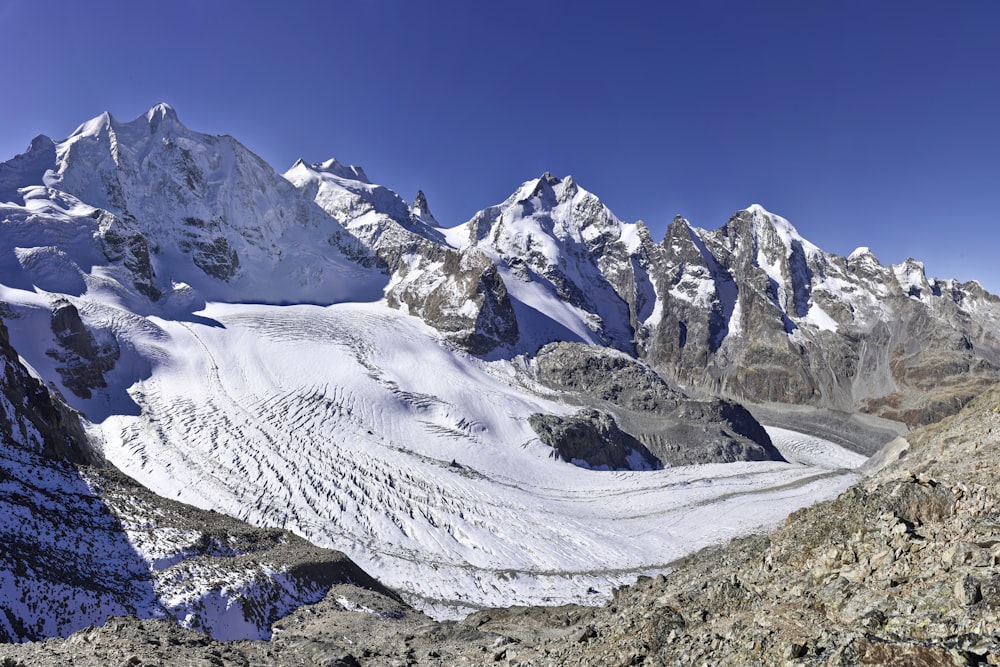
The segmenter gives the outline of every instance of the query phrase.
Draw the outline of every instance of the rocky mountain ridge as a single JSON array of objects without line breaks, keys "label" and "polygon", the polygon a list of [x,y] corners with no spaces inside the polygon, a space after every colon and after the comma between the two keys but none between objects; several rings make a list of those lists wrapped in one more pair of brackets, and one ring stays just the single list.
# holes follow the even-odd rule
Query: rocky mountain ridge
[{"label": "rocky mountain ridge", "polygon": [[[845,258],[824,252],[803,238],[788,221],[755,205],[737,213],[717,231],[698,230],[679,217],[670,224],[663,240],[656,243],[643,223],[624,223],[570,177],[560,179],[548,173],[522,184],[504,203],[482,210],[461,226],[443,230],[405,216],[402,203],[394,200],[377,242],[367,230],[360,235],[381,254],[393,276],[387,295],[391,304],[418,315],[476,355],[532,354],[545,343],[566,340],[611,347],[641,358],[673,384],[695,391],[755,403],[809,404],[848,412],[863,411],[916,425],[940,419],[992,383],[1000,366],[1000,301],[977,284],[927,278],[919,261],[884,267],[866,247]],[[316,193],[315,200],[332,215],[344,214],[329,195]],[[340,176],[341,196],[357,186]],[[414,210],[427,209],[426,198]]]},{"label": "rocky mountain ridge", "polygon": [[[420,317],[461,348],[478,355],[533,353],[540,343],[574,339],[635,353],[625,307],[587,249],[599,228],[604,244],[623,225],[590,193],[550,175],[522,187],[503,204],[484,212],[462,227],[446,230],[437,226],[423,193],[412,206],[386,187],[371,183],[362,169],[332,160],[309,165],[300,160],[282,177],[231,137],[212,137],[183,127],[172,108],[162,103],[129,123],[104,114],[80,126],[63,142],[39,136],[26,153],[2,164],[4,230],[11,246],[0,257],[4,283],[17,288],[38,287],[62,295],[51,306],[57,345],[45,352],[57,362],[58,383],[70,394],[89,400],[95,390],[103,389],[127,345],[108,330],[88,330],[71,298],[106,293],[133,313],[186,318],[210,300],[286,303],[326,303],[384,297],[389,306]],[[648,465],[731,459],[748,446],[780,459],[760,428],[750,437],[724,425],[724,437],[701,438],[693,428],[687,449],[668,458],[653,456]],[[607,459],[627,469],[626,456]],[[61,320],[72,315],[72,332]],[[715,423],[728,419],[716,410]]]},{"label": "rocky mountain ridge", "polygon": [[[452,228],[440,228],[422,194],[412,206],[386,187],[372,184],[363,170],[331,160],[310,165],[300,160],[282,177],[230,137],[213,137],[188,130],[164,104],[125,124],[106,114],[85,123],[63,142],[37,137],[26,152],[0,166],[0,193],[9,245],[0,260],[7,284],[42,287],[63,294],[112,289],[138,312],[190,313],[206,300],[251,298],[273,303],[327,303],[384,296],[389,305],[421,317],[464,350],[490,358],[531,355],[547,342],[568,341],[611,347],[640,358],[672,384],[692,392],[756,403],[808,404],[850,412],[863,411],[918,425],[951,413],[995,378],[1000,364],[1000,300],[975,284],[927,278],[919,261],[885,267],[863,247],[846,258],[826,253],[802,238],[788,221],[753,204],[713,232],[695,228],[677,217],[657,243],[642,223],[625,223],[573,180],[547,174],[524,183],[505,201]],[[278,292],[266,276],[276,271],[294,278],[296,288]],[[50,244],[39,247],[32,237],[45,225]],[[104,280],[87,266],[103,265]]]}]

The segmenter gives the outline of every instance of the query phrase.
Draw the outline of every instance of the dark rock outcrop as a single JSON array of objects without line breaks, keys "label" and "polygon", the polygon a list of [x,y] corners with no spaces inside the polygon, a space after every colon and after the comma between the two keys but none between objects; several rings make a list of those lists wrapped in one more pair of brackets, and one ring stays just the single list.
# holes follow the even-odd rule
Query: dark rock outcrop
[{"label": "dark rock outcrop", "polygon": [[58,299],[53,305],[51,320],[51,328],[61,349],[49,350],[47,354],[62,364],[56,368],[62,378],[63,385],[82,398],[90,398],[93,389],[108,387],[103,373],[112,370],[120,355],[120,348],[113,337],[108,336],[100,343],[96,340],[93,334],[84,324],[76,307],[66,299]]},{"label": "dark rock outcrop", "polygon": [[99,224],[98,237],[101,243],[101,251],[110,262],[120,262],[127,271],[137,291],[155,302],[163,295],[154,283],[155,275],[151,264],[149,243],[142,234],[116,216],[106,211],[97,210],[94,215]]},{"label": "dark rock outcrop", "polygon": [[554,343],[543,347],[534,357],[535,380],[547,388],[558,390],[562,399],[572,404],[597,407],[614,416],[617,426],[644,446],[657,461],[669,465],[748,460],[783,460],[760,423],[743,406],[721,399],[693,399],[671,388],[659,374],[647,365],[625,354],[597,346],[574,343]]},{"label": "dark rock outcrop", "polygon": [[0,437],[6,442],[15,442],[31,451],[49,458],[68,461],[73,463],[94,465],[104,463],[100,452],[91,446],[86,437],[78,415],[51,394],[45,386],[25,369],[10,342],[8,331],[4,323],[0,320],[0,362],[3,368],[2,387],[4,409],[0,411]]},{"label": "dark rock outcrop", "polygon": [[535,414],[529,418],[529,423],[543,442],[553,448],[558,456],[566,461],[592,468],[612,470],[636,470],[661,468],[662,464],[640,442],[630,435],[621,431],[611,415],[595,410],[581,410],[570,416]]}]

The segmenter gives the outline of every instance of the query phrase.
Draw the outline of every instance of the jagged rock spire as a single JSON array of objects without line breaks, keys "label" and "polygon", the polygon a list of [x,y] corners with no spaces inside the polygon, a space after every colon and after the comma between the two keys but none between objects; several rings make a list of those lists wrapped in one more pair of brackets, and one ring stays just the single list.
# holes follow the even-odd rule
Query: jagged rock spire
[{"label": "jagged rock spire", "polygon": [[426,224],[433,226],[439,226],[429,207],[426,196],[422,190],[418,190],[417,194],[410,208],[411,215],[418,220]]}]

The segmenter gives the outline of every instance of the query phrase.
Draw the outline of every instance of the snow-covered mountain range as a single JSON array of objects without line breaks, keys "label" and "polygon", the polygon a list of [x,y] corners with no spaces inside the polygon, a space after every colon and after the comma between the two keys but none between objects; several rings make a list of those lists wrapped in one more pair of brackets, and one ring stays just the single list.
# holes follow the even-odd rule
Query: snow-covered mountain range
[{"label": "snow-covered mountain range", "polygon": [[[775,524],[791,510],[843,490],[865,456],[818,437],[777,428],[778,403],[813,406],[825,424],[838,423],[838,442],[866,454],[896,434],[900,425],[858,415],[861,411],[917,425],[954,410],[997,377],[1000,355],[1000,300],[975,284],[928,279],[917,261],[886,267],[862,248],[847,258],[823,253],[781,218],[753,205],[713,232],[676,219],[657,243],[642,223],[625,223],[571,179],[544,174],[458,227],[441,227],[422,193],[410,204],[356,167],[299,161],[282,176],[231,137],[202,135],[183,126],[170,106],[159,105],[129,123],[102,114],[61,142],[38,136],[26,152],[0,165],[0,312],[20,364],[84,418],[76,437],[95,460],[74,459],[63,446],[55,467],[106,461],[158,494],[266,527],[286,528],[319,546],[337,549],[420,607],[446,617],[481,606],[602,600],[614,586],[713,542]],[[147,597],[119,606],[140,614],[167,609],[152,560],[129,554]],[[25,429],[11,428],[3,446],[42,454]],[[50,466],[51,457],[6,465],[7,477]],[[61,474],[89,497],[100,484],[67,468]],[[216,600],[223,585],[190,586],[187,594]],[[113,533],[120,545],[142,542],[137,530]],[[254,627],[261,633],[278,612],[269,608]],[[17,381],[8,379],[4,389],[13,407]],[[9,618],[29,613],[2,601]]]}]

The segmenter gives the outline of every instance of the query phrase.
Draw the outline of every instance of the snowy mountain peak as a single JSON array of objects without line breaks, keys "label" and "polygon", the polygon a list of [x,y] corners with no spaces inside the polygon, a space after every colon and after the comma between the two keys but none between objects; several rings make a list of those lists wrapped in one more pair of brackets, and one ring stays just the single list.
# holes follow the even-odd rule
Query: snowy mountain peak
[{"label": "snowy mountain peak", "polygon": [[144,114],[144,118],[149,128],[150,134],[155,134],[162,130],[166,131],[180,124],[176,113],[172,107],[165,103],[159,103]]},{"label": "snowy mountain peak", "polygon": [[323,162],[307,163],[300,157],[285,174],[286,179],[293,181],[311,180],[309,174],[332,176],[338,178],[370,185],[371,183],[363,169],[359,166],[352,165],[346,166],[341,163],[335,158],[331,158]]},{"label": "snowy mountain peak", "polygon": [[523,199],[539,198],[544,202],[547,200],[554,200],[554,191],[553,186],[558,184],[561,181],[548,172],[547,172],[539,178],[532,181],[534,185],[531,189],[530,194]]},{"label": "snowy mountain peak", "polygon": [[418,190],[418,191],[413,203],[412,208],[417,215],[429,215],[430,213],[425,194],[422,190]]},{"label": "snowy mountain peak", "polygon": [[770,237],[774,234],[790,253],[796,246],[801,248],[807,255],[814,256],[822,252],[818,247],[806,240],[788,220],[767,210],[759,204],[752,204],[741,212],[749,215],[750,227],[749,231],[757,242],[767,244]]},{"label": "snowy mountain peak", "polygon": [[865,266],[871,268],[879,268],[882,266],[880,261],[867,245],[855,249],[847,258],[847,264],[855,266]]},{"label": "snowy mountain peak", "polygon": [[40,134],[33,139],[29,145],[28,149],[22,154],[16,157],[21,157],[42,151],[46,151],[54,149],[54,141],[46,135]]},{"label": "snowy mountain peak", "polygon": [[[23,227],[18,244],[35,257],[72,229],[77,230],[71,244],[64,242],[59,249],[73,263],[68,273],[84,281],[80,267],[110,265],[118,282],[98,281],[109,289],[137,290],[132,296],[158,301],[183,282],[201,297],[231,301],[252,293],[260,301],[335,302],[361,289],[371,296],[381,292],[379,273],[357,263],[369,254],[347,231],[259,158],[231,137],[202,134],[184,127],[171,106],[161,103],[125,124],[105,113],[83,124],[64,141],[37,140],[28,154],[0,168],[0,195],[18,206],[27,206],[21,193],[30,187],[33,199],[50,201],[63,213]],[[37,273],[64,275],[65,270],[32,268],[24,280],[41,281]],[[61,218],[72,218],[76,225],[56,225]],[[280,282],[272,277],[277,270],[288,279]],[[336,170],[335,160],[319,166]],[[364,172],[349,171],[355,178]],[[83,287],[67,290],[78,294]]]},{"label": "snowy mountain peak", "polygon": [[[531,215],[541,212],[551,212],[558,208],[565,208],[565,214],[561,214],[571,226],[586,226],[592,213],[599,209],[605,213],[605,217],[613,218],[618,221],[596,196],[579,186],[571,175],[560,178],[555,176],[550,172],[546,172],[539,177],[522,183],[506,201],[500,205],[500,209],[508,209],[513,206],[528,204],[524,214]],[[583,201],[583,210],[573,212]]]},{"label": "snowy mountain peak", "polygon": [[540,177],[524,182],[508,199],[504,204],[514,204],[538,198],[545,209],[574,196],[579,191],[571,175],[561,179],[550,172],[545,172]]},{"label": "snowy mountain peak", "polygon": [[55,144],[52,139],[44,135],[39,135],[33,139],[25,152],[18,155],[5,162],[0,163],[0,203],[9,202],[19,205],[24,205],[24,197],[18,192],[22,188],[42,183],[45,172],[55,163]]},{"label": "snowy mountain peak", "polygon": [[85,137],[95,137],[107,132],[110,127],[116,122],[109,112],[106,111],[80,125],[68,136],[67,141],[71,141],[78,138]]},{"label": "snowy mountain peak", "polygon": [[758,204],[752,204],[744,210],[750,214],[755,229],[759,229],[763,225],[768,225],[784,237],[788,237],[800,240],[802,239],[795,227],[786,219],[770,212],[762,206]]},{"label": "snowy mountain peak", "polygon": [[363,169],[359,166],[353,165],[344,165],[334,158],[331,158],[323,162],[311,164],[311,169],[317,172],[330,174],[345,179],[359,181],[367,184],[371,183]]},{"label": "snowy mountain peak", "polygon": [[73,143],[84,138],[109,137],[114,144],[118,139],[118,135],[124,133],[129,140],[134,140],[144,134],[154,135],[162,131],[172,130],[176,128],[186,129],[180,122],[174,109],[166,103],[161,103],[154,106],[130,122],[122,123],[106,111],[94,118],[82,124],[68,137],[65,143]]},{"label": "snowy mountain peak", "polygon": [[153,106],[146,112],[145,117],[149,122],[168,120],[179,123],[177,115],[173,107],[166,103],[162,102]]},{"label": "snowy mountain peak", "polygon": [[908,296],[919,299],[930,292],[930,284],[926,276],[924,264],[911,258],[908,258],[901,263],[890,267],[899,285]]}]

